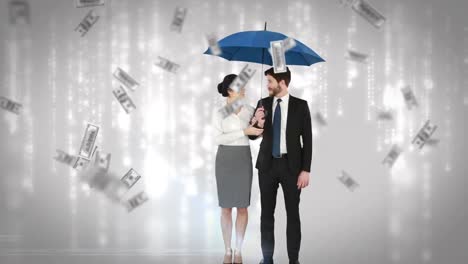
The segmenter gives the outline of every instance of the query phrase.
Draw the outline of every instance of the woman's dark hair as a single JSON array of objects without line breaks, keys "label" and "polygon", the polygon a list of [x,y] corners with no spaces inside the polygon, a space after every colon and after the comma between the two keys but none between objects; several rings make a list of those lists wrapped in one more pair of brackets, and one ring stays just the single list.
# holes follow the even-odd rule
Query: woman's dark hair
[{"label": "woman's dark hair", "polygon": [[222,82],[218,84],[217,88],[219,93],[224,97],[228,97],[228,90],[230,90],[229,86],[237,76],[236,74],[230,74],[225,76]]}]

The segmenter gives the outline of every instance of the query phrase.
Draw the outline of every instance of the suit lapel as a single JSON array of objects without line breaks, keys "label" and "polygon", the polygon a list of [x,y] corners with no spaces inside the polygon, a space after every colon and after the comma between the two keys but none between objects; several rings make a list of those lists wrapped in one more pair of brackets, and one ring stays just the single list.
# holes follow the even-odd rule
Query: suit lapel
[{"label": "suit lapel", "polygon": [[291,124],[292,120],[291,118],[294,116],[295,106],[296,106],[295,101],[296,98],[289,94],[288,111],[287,115],[286,132],[286,137],[287,139],[287,134],[289,129],[288,129]]},{"label": "suit lapel", "polygon": [[269,113],[268,117],[269,121],[266,123],[268,123],[270,127],[272,127],[273,117],[273,112],[272,108],[273,104],[273,96],[269,96],[271,97],[268,97],[265,104],[265,108],[268,112]]}]

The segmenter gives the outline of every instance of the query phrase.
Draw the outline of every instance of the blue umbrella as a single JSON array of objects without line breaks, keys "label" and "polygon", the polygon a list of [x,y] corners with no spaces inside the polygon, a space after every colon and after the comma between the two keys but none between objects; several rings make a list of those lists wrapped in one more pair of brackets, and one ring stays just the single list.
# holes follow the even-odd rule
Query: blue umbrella
[{"label": "blue umbrella", "polygon": [[[239,32],[228,36],[217,42],[223,52],[218,56],[230,61],[242,61],[273,65],[271,54],[268,51],[271,41],[283,40],[287,38],[285,35],[277,32],[262,30],[264,31],[249,31]],[[286,62],[287,65],[298,65],[309,66],[315,63],[325,61],[318,54],[298,40],[296,40],[296,46],[285,52]],[[209,47],[203,54],[213,55]]]}]

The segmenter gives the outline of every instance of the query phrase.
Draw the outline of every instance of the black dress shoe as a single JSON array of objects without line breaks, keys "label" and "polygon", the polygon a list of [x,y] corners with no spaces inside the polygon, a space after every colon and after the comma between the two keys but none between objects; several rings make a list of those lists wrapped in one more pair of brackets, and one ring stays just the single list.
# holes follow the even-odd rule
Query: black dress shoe
[{"label": "black dress shoe", "polygon": [[274,264],[273,260],[269,262],[265,262],[263,258],[259,264]]}]

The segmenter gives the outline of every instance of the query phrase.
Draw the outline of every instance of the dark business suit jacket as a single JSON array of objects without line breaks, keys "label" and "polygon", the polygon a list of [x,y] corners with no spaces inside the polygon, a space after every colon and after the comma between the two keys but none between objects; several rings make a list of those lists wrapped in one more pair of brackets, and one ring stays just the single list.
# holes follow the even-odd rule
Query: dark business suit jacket
[{"label": "dark business suit jacket", "polygon": [[[310,172],[312,153],[312,132],[311,117],[307,101],[295,97],[290,94],[288,108],[286,131],[286,143],[289,167],[294,175],[297,177],[302,170]],[[273,157],[272,156],[273,135],[272,124],[272,107],[274,97],[267,97],[260,100],[257,105],[256,110],[259,108],[261,102],[267,112],[265,120],[263,136],[256,164],[256,168],[260,171],[268,171],[271,167]],[[249,136],[250,140],[255,140],[259,136]],[[303,146],[301,146],[300,138],[302,136]]]}]

